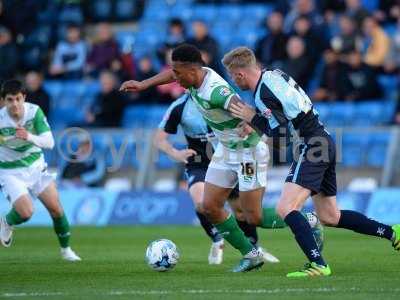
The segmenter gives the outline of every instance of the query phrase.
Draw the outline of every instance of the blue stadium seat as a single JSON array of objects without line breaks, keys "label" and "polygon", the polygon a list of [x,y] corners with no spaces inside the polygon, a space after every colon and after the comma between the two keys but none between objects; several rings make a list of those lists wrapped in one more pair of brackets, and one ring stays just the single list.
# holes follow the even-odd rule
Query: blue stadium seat
[{"label": "blue stadium seat", "polygon": [[198,5],[194,8],[193,13],[193,19],[196,20],[202,20],[208,23],[212,22],[216,17],[217,16],[217,12],[216,8],[212,5]]},{"label": "blue stadium seat", "polygon": [[144,127],[146,122],[147,122],[148,116],[148,109],[149,109],[147,105],[137,105],[133,106],[134,105],[130,106],[125,109],[122,121],[122,126],[125,128],[140,128]]},{"label": "blue stadium seat", "polygon": [[361,2],[363,7],[371,12],[372,12],[378,9],[379,7],[379,0],[362,0]]},{"label": "blue stadium seat", "polygon": [[316,110],[317,110],[319,116],[319,120],[323,123],[325,124],[327,121],[328,120],[330,111],[329,104],[325,103],[316,103],[313,105]]},{"label": "blue stadium seat", "polygon": [[79,6],[74,5],[72,6],[68,6],[62,9],[59,15],[58,20],[59,22],[66,23],[82,24],[83,22],[83,15],[81,10]]},{"label": "blue stadium seat", "polygon": [[159,123],[161,122],[165,113],[168,108],[168,105],[154,105],[149,108],[148,107],[149,117],[145,125],[146,125],[147,128],[157,128]]},{"label": "blue stadium seat", "polygon": [[243,15],[247,18],[251,18],[256,22],[260,22],[265,19],[266,19],[268,15],[272,12],[273,8],[273,6],[272,5],[260,4],[250,4],[252,5],[247,5],[243,6],[242,11]]},{"label": "blue stadium seat", "polygon": [[350,123],[354,113],[354,106],[352,103],[338,102],[336,103],[329,104],[329,113],[326,117],[325,121],[328,126],[336,127],[339,126],[344,126]]},{"label": "blue stadium seat", "polygon": [[97,0],[95,1],[90,1],[91,6],[89,11],[93,19],[97,21],[103,21],[111,18],[112,8],[112,1],[110,0]]},{"label": "blue stadium seat", "polygon": [[119,21],[123,21],[132,20],[135,14],[135,2],[131,0],[117,0],[115,4],[115,9],[116,19]]},{"label": "blue stadium seat", "polygon": [[358,132],[353,133],[345,133],[342,139],[342,162],[344,166],[353,167],[359,167],[363,165],[365,160],[365,151],[368,147],[369,139],[368,135],[361,134]]},{"label": "blue stadium seat", "polygon": [[378,81],[378,82],[382,88],[384,95],[385,98],[390,99],[396,98],[398,94],[398,89],[399,81],[396,75],[381,75],[377,77]]},{"label": "blue stadium seat", "polygon": [[385,102],[384,100],[379,100],[377,101],[367,101],[356,104],[356,110],[354,113],[352,124],[362,126],[374,126],[387,123],[389,121],[387,116],[383,115],[384,110]]},{"label": "blue stadium seat", "polygon": [[367,165],[374,167],[383,167],[386,159],[386,155],[389,144],[391,137],[391,132],[387,131],[388,132],[370,132],[370,137],[367,154]]},{"label": "blue stadium seat", "polygon": [[126,131],[122,132],[115,132],[105,133],[104,138],[105,151],[105,155],[106,163],[107,167],[116,167],[124,169],[130,167],[138,168],[139,163],[136,156],[137,153],[136,148],[137,145],[135,140],[130,131]]},{"label": "blue stadium seat", "polygon": [[236,23],[240,21],[242,16],[242,10],[241,6],[237,5],[232,5],[226,4],[228,5],[219,5],[217,9],[217,12],[219,19],[224,20],[232,24],[232,23]]}]

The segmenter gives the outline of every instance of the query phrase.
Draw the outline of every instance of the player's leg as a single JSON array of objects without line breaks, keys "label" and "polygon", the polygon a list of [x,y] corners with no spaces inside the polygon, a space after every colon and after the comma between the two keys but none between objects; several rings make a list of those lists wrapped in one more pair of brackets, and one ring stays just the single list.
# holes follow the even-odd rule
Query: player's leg
[{"label": "player's leg", "polygon": [[315,206],[322,222],[323,223],[328,226],[348,229],[363,234],[375,236],[388,239],[396,250],[400,250],[400,226],[390,226],[373,220],[358,212],[349,210],[339,210],[336,203],[336,173],[335,164],[331,164],[324,174],[324,178],[321,185],[321,192],[313,198]]},{"label": "player's leg", "polygon": [[33,213],[33,205],[27,188],[25,183],[16,176],[10,175],[12,176],[2,176],[0,179],[2,189],[6,197],[10,202],[12,206],[10,211],[4,216],[0,218],[0,240],[3,246],[10,247],[12,242],[13,226],[21,224],[29,220]]},{"label": "player's leg", "polygon": [[246,237],[243,232],[239,227],[233,215],[228,213],[224,208],[225,202],[234,187],[237,183],[236,173],[226,168],[215,168],[209,167],[207,171],[203,205],[207,216],[212,223],[213,223],[224,238],[227,241],[235,248],[239,250],[244,256],[239,265],[232,270],[235,272],[245,272],[260,267],[263,263],[261,254],[257,250]]},{"label": "player's leg", "polygon": [[300,211],[308,197],[310,196],[311,192],[310,190],[295,183],[290,182],[286,182],[276,208],[278,213],[285,221],[290,228],[299,246],[310,262],[310,264],[307,264],[304,269],[298,272],[289,273],[287,277],[302,277],[318,275],[330,275],[331,273],[329,266],[325,262],[320,252],[309,223]]},{"label": "player's leg", "polygon": [[228,201],[231,208],[235,216],[237,222],[240,228],[253,245],[257,245],[258,241],[258,237],[257,228],[256,226],[247,222],[239,200],[239,191],[238,186],[235,186],[228,198]]},{"label": "player's leg", "polygon": [[59,195],[54,181],[52,181],[41,191],[37,193],[38,197],[44,205],[48,211],[53,221],[53,227],[58,239],[61,249],[61,255],[63,259],[70,261],[79,261],[82,259],[70,248],[70,228],[68,220],[64,212],[61,204],[59,200]]},{"label": "player's leg", "polygon": [[323,194],[319,194],[318,196],[313,198],[315,207],[318,215],[322,223],[327,226],[348,229],[356,232],[362,234],[370,235],[382,238],[385,238],[390,241],[394,242],[395,238],[395,232],[391,226],[384,224],[368,218],[364,215],[358,212],[350,210],[339,210],[336,203],[336,196],[326,196]]},{"label": "player's leg", "polygon": [[204,182],[199,181],[194,183],[190,183],[189,192],[193,201],[195,207],[196,213],[201,225],[206,233],[211,239],[212,243],[209,254],[208,259],[209,264],[221,264],[223,259],[223,245],[224,247],[223,239],[213,224],[209,221],[204,212],[204,209],[202,204],[204,191]]}]

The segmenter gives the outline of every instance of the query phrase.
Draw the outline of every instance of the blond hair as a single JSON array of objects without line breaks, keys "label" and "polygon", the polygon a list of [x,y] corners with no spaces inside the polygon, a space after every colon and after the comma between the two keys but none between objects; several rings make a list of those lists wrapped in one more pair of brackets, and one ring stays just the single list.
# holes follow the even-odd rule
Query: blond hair
[{"label": "blond hair", "polygon": [[256,63],[256,58],[253,51],[251,49],[241,46],[243,47],[238,47],[225,54],[222,60],[223,65],[229,70],[236,68],[244,68],[256,66],[257,62]]}]

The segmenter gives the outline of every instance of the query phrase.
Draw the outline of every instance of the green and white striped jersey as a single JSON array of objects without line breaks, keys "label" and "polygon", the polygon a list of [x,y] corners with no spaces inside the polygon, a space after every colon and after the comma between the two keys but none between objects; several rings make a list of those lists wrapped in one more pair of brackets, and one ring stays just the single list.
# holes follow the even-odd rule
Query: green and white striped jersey
[{"label": "green and white striped jersey", "polygon": [[260,140],[259,135],[255,132],[252,133],[244,138],[239,136],[237,127],[242,120],[231,115],[227,109],[230,100],[236,93],[232,87],[219,75],[216,72],[209,68],[203,68],[207,73],[201,86],[201,87],[197,89],[193,87],[189,89],[191,97],[207,123],[213,130],[221,143],[226,147],[232,149],[250,148],[256,146]]},{"label": "green and white striped jersey", "polygon": [[50,131],[50,127],[44,114],[40,107],[34,104],[25,102],[24,105],[24,115],[21,121],[17,124],[9,115],[6,106],[0,110],[0,169],[11,169],[24,167],[28,167],[31,165],[43,155],[42,149],[32,143],[15,137],[16,129],[19,125],[23,127],[32,134],[37,135]]}]

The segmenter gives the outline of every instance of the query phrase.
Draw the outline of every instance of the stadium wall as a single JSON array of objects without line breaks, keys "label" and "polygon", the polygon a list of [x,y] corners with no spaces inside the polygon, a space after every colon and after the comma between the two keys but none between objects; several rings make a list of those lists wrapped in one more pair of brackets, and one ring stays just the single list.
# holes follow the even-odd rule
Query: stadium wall
[{"label": "stadium wall", "polygon": [[[103,189],[85,189],[69,188],[60,190],[61,199],[66,213],[72,225],[92,225],[96,226],[119,225],[166,225],[170,224],[179,225],[194,225],[198,222],[194,212],[193,205],[188,193],[184,191],[163,193],[146,190],[141,191],[119,192],[108,191]],[[400,188],[395,189],[383,188],[370,193],[343,191],[339,193],[338,198],[339,205],[343,209],[351,209],[364,213],[369,217],[389,224],[400,223]],[[36,200],[34,217],[24,226],[51,226],[51,220],[46,210],[40,202]],[[264,199],[264,206],[274,206],[279,196],[279,191],[268,193]],[[6,213],[9,209],[9,203],[1,195],[0,200],[0,214]],[[312,210],[312,204],[310,200],[304,210]]]}]

